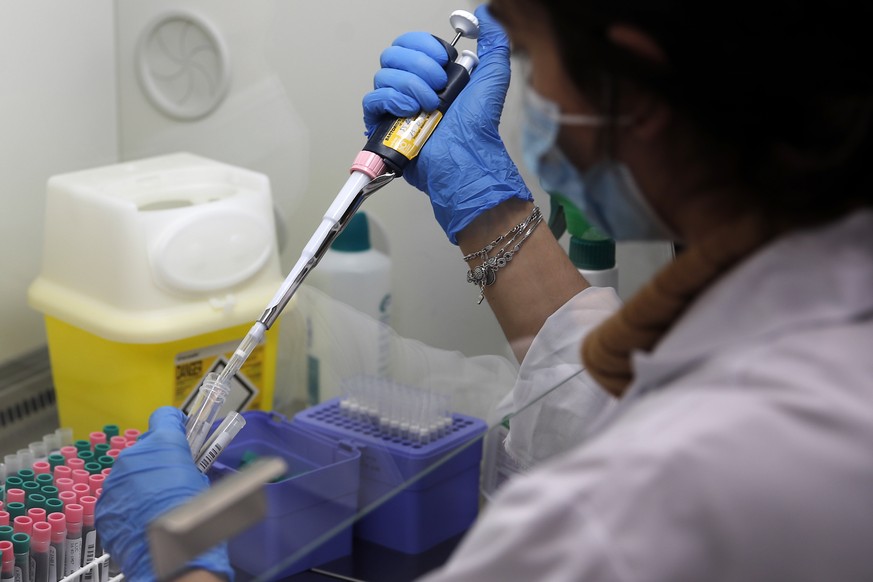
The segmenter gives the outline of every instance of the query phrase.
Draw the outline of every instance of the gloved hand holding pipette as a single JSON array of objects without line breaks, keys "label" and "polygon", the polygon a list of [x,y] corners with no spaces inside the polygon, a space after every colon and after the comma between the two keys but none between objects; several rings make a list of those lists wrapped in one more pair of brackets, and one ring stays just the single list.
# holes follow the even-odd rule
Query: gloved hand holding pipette
[{"label": "gloved hand holding pipette", "polygon": [[[506,34],[483,5],[474,12],[479,22],[479,37],[477,43],[478,65],[468,84],[445,114],[438,131],[433,134],[417,157],[405,169],[403,175],[409,183],[430,196],[435,216],[451,242],[457,243],[457,234],[483,212],[511,198],[532,200],[532,196],[507,152],[498,131],[498,127],[510,78],[509,43]],[[436,93],[445,83],[445,74],[439,74],[446,59],[445,49],[429,33],[418,32],[402,35],[381,56],[382,67],[374,79],[375,88],[363,98],[364,119],[368,132],[386,115],[404,116],[433,109],[438,99]]]},{"label": "gloved hand holding pipette", "polygon": [[[161,407],[150,416],[149,429],[134,446],[124,449],[119,455],[106,481],[96,509],[96,523],[107,551],[120,566],[128,580],[154,580],[147,539],[144,533],[145,526],[158,516],[192,498],[209,486],[209,479],[195,466],[185,434],[183,413],[174,407]],[[228,558],[225,545],[221,544],[205,552],[188,565],[192,568],[204,569],[231,580],[233,574]]]}]

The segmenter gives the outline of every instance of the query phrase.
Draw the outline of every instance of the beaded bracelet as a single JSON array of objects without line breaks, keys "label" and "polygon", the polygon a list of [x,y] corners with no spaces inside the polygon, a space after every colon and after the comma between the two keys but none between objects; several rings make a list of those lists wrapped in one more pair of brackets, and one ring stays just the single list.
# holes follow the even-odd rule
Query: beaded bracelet
[{"label": "beaded bracelet", "polygon": [[[484,287],[493,285],[496,280],[496,272],[508,264],[526,240],[543,220],[539,208],[535,207],[530,216],[504,236],[494,239],[498,242],[507,236],[511,235],[510,239],[498,252],[494,257],[488,257],[487,253],[491,250],[487,246],[475,256],[485,256],[483,263],[467,272],[467,282],[479,285],[480,293],[476,304],[481,304],[484,299]],[[518,237],[517,243],[513,244]]]}]

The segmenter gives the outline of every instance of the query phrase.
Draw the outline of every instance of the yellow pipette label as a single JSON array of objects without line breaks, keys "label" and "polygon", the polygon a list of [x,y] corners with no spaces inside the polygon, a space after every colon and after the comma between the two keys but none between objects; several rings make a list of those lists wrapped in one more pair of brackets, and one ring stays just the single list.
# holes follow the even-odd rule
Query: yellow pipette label
[{"label": "yellow pipette label", "polygon": [[383,140],[382,145],[392,149],[411,160],[417,156],[423,146],[442,118],[442,113],[438,111],[430,113],[423,113],[415,117],[400,119],[395,121]]}]

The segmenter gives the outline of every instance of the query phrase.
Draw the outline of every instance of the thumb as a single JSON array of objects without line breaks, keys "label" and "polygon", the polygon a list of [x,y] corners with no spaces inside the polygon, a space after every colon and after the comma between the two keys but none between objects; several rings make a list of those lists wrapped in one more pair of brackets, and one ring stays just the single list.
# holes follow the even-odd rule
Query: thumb
[{"label": "thumb", "polygon": [[505,31],[498,21],[492,16],[486,5],[482,4],[476,8],[475,15],[479,22],[479,36],[477,40],[477,53],[480,59],[486,58],[493,53],[501,54],[503,57],[508,59],[510,45],[509,39]]},{"label": "thumb", "polygon": [[149,431],[152,432],[163,429],[172,429],[184,431],[184,414],[177,408],[169,406],[164,406],[155,410],[150,417],[149,422]]}]

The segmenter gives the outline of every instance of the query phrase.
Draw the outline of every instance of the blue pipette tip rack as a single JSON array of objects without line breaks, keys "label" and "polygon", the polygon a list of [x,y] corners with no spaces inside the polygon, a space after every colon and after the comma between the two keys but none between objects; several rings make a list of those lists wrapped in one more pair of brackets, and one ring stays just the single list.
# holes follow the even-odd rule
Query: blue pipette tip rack
[{"label": "blue pipette tip rack", "polygon": [[451,424],[436,437],[425,443],[384,430],[368,419],[352,417],[341,410],[338,397],[297,413],[292,423],[340,442],[349,442],[361,450],[361,469],[358,502],[360,511],[390,495],[390,498],[356,523],[354,536],[408,554],[420,553],[447,539],[463,532],[473,523],[478,511],[479,469],[482,454],[481,437],[487,426],[481,419],[455,413],[451,415]]}]

